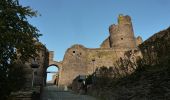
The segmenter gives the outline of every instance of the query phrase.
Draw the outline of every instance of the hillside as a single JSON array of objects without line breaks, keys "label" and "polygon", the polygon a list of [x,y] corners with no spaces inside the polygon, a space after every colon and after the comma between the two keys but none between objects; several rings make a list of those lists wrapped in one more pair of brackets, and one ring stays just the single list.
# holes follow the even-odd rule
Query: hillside
[{"label": "hillside", "polygon": [[[139,67],[138,68],[134,73],[128,76],[118,79],[112,80],[112,81],[107,79],[99,80],[101,84],[102,81],[103,81],[106,83],[102,85],[100,84],[97,84],[94,88],[93,86],[93,90],[98,91],[94,94],[96,95],[102,100],[170,100],[170,66],[169,68],[170,63],[168,62],[168,63],[156,65],[152,66],[146,65]],[[169,60],[170,62],[170,59],[167,60],[167,61]],[[92,92],[94,93],[94,91]]]},{"label": "hillside", "polygon": [[170,28],[167,29],[159,32],[155,34],[139,46],[143,56],[142,62],[138,67],[135,72],[129,75],[123,76],[125,77],[117,78],[101,77],[96,79],[96,84],[90,89],[94,92],[90,92],[90,94],[98,97],[99,99],[104,100],[170,100],[170,41]]}]

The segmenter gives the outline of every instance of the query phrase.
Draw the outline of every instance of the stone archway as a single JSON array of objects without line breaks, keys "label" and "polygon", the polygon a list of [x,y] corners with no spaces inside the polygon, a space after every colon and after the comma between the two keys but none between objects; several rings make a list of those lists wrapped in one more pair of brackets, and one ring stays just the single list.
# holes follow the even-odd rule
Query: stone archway
[{"label": "stone archway", "polygon": [[59,65],[52,64],[50,65],[46,68],[46,75],[45,73],[46,77],[46,85],[47,83],[50,84],[57,85],[58,87],[59,81],[59,74],[60,76],[59,72],[60,74],[60,70],[58,66]]},{"label": "stone archway", "polygon": [[57,74],[57,78],[58,78],[55,83],[57,83],[55,84],[59,86],[60,84],[61,75],[62,69],[62,62],[58,62],[53,60],[54,54],[53,50],[52,52],[51,50],[49,53],[48,66],[46,66],[45,71],[45,81],[46,83],[47,75],[47,68],[49,68],[51,66],[56,66],[58,69],[58,73],[55,74]]}]

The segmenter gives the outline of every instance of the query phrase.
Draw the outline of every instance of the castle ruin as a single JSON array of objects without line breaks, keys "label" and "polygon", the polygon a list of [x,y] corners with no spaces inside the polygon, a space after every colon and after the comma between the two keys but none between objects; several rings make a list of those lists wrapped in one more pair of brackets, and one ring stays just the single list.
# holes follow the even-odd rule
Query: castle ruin
[{"label": "castle ruin", "polygon": [[110,34],[108,38],[102,43],[100,48],[87,48],[82,45],[77,45],[79,44],[74,45],[66,51],[63,61],[59,62],[60,64],[59,69],[59,85],[66,85],[66,86],[70,85],[75,78],[80,75],[89,75],[95,72],[96,69],[103,66],[110,67],[114,67],[115,62],[121,57],[123,57],[125,52],[131,50],[137,50],[138,48],[137,46],[142,43],[142,39],[140,37],[136,38],[135,38],[134,34],[133,27],[130,16],[126,15],[127,16],[121,15],[119,15],[118,20],[118,25],[116,25],[114,24],[109,27],[109,32]]},{"label": "castle ruin", "polygon": [[[54,55],[54,51],[48,51],[48,50],[43,44],[39,43],[37,45],[41,48],[39,52],[38,53],[39,56],[34,59],[37,63],[39,66],[36,71],[33,70],[30,65],[31,65],[31,61],[30,61],[24,65],[24,69],[26,70],[26,82],[25,87],[22,91],[24,92],[17,92],[13,94],[16,98],[21,98],[25,100],[25,98],[31,98],[32,92],[33,94],[33,89],[39,92],[41,92],[41,88],[46,85],[47,72],[47,68],[54,65],[54,66],[58,67],[59,70],[57,74],[57,79],[55,84],[59,86],[69,86],[73,81],[75,79],[80,75],[89,75],[93,74],[96,70],[97,69],[104,66],[113,68],[114,71],[118,71],[120,75],[124,73],[120,67],[119,67],[117,62],[123,59],[127,61],[127,60],[131,60],[131,62],[136,62],[138,58],[142,58],[144,64],[154,65],[165,61],[169,62],[170,61],[166,59],[169,57],[170,49],[170,28],[167,29],[159,32],[155,34],[148,39],[146,41],[142,42],[142,38],[139,36],[135,39],[131,18],[128,16],[119,15],[118,20],[118,25],[113,24],[109,28],[109,32],[110,34],[106,40],[104,40],[100,47],[101,48],[87,48],[81,45],[76,44],[69,48],[68,49],[65,54],[64,57],[63,61],[59,62],[53,60]],[[130,63],[124,63],[123,67],[126,67],[127,72],[133,72],[134,70],[133,68],[131,71],[131,67],[128,67]]]}]

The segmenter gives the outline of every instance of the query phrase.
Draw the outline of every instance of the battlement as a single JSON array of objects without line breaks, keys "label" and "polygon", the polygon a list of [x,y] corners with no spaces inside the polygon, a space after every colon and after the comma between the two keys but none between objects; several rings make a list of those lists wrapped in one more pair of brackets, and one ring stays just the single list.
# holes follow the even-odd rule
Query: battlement
[{"label": "battlement", "polygon": [[127,24],[131,24],[131,20],[130,16],[126,15],[127,16],[123,16],[123,14],[120,14],[118,18],[118,25]]},{"label": "battlement", "polygon": [[109,31],[110,33],[114,31],[118,31],[118,26],[114,24],[113,24],[109,27]]},{"label": "battlement", "polygon": [[136,45],[134,35],[133,28],[130,16],[126,15],[125,16],[121,14],[118,17],[118,25],[112,24],[109,28],[110,38],[109,36],[110,46],[112,48],[119,48],[128,49],[126,48],[132,49],[136,47]]}]

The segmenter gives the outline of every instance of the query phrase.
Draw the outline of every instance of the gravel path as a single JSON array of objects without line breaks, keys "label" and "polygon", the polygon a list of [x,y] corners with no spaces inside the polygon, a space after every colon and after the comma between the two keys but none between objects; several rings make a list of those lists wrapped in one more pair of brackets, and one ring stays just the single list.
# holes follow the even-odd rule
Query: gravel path
[{"label": "gravel path", "polygon": [[48,86],[44,87],[44,90],[42,94],[42,99],[40,100],[98,100],[90,96],[84,95],[75,94],[71,92],[67,91],[60,90],[55,86]]}]

